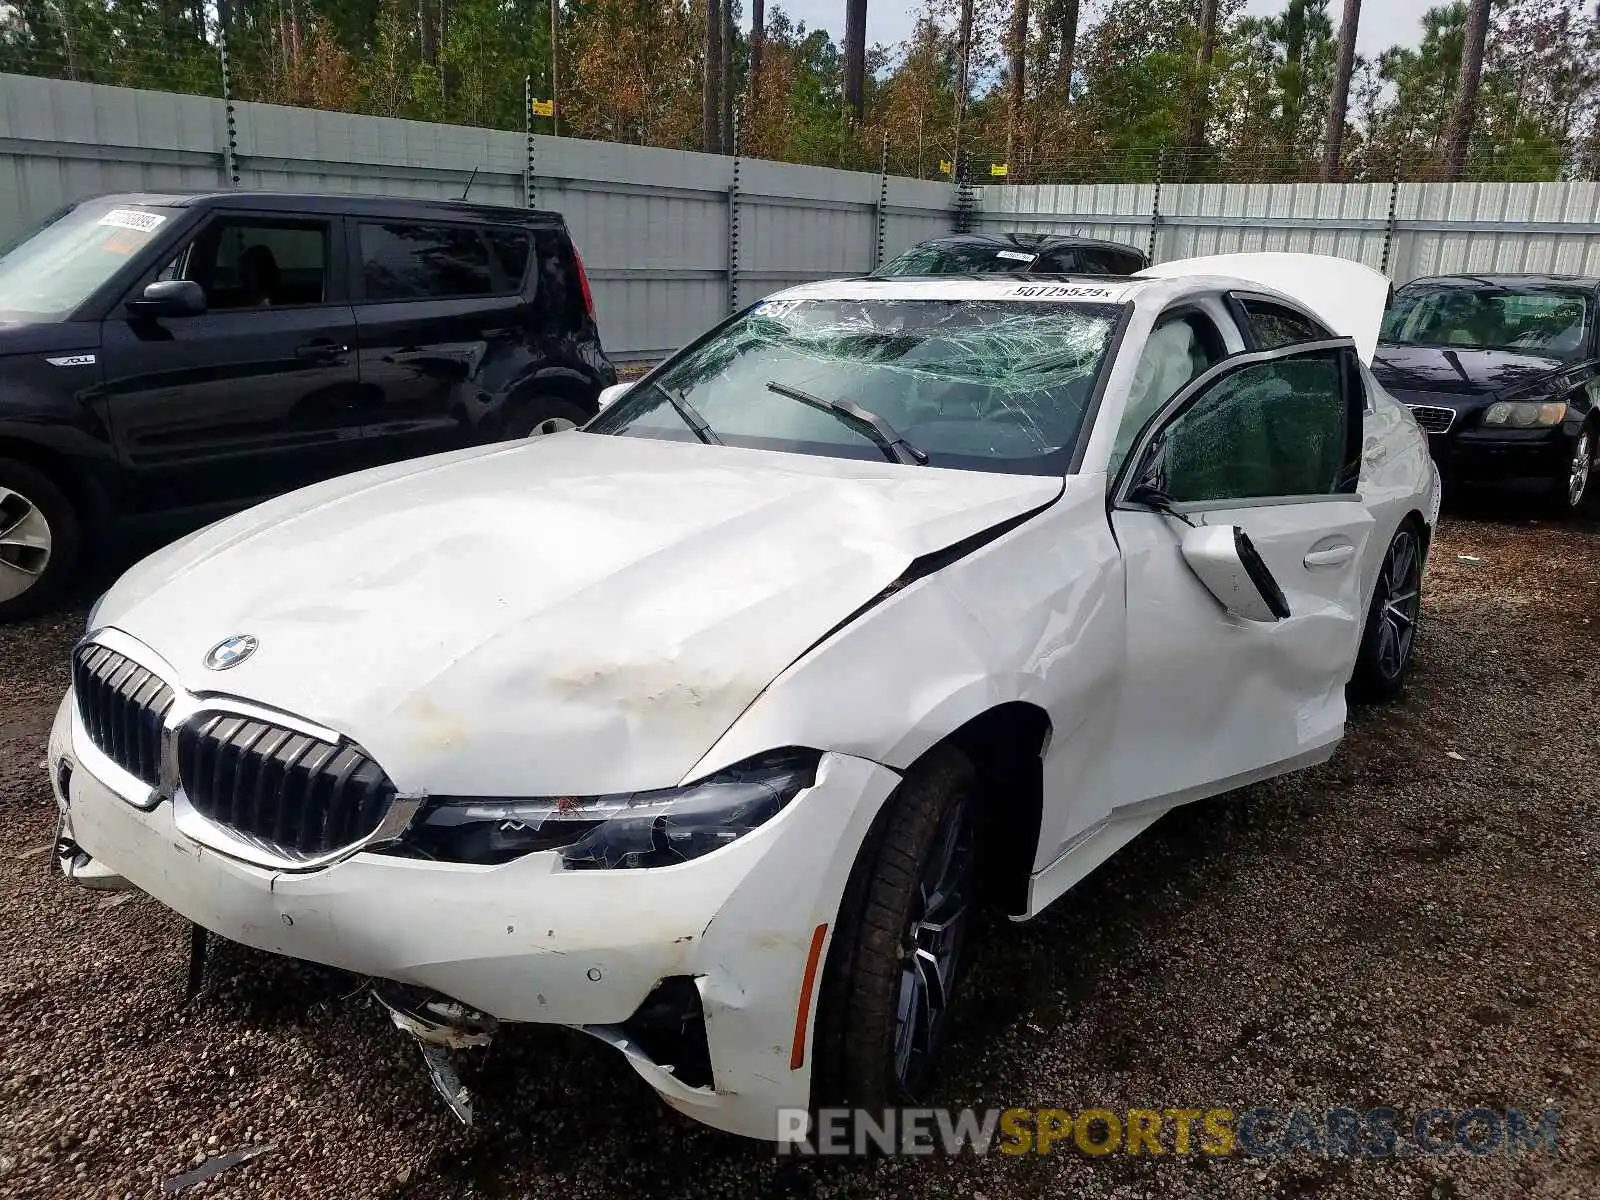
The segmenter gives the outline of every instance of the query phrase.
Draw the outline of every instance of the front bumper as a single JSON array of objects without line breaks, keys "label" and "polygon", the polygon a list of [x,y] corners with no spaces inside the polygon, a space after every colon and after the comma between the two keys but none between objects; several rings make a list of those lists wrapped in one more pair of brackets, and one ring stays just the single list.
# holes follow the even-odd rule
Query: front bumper
[{"label": "front bumper", "polygon": [[1485,481],[1524,478],[1564,478],[1577,434],[1577,427],[1555,426],[1541,429],[1507,430],[1475,428],[1455,433],[1429,435],[1430,452],[1443,472],[1461,479]]},{"label": "front bumper", "polygon": [[[212,933],[259,949],[434,990],[503,1021],[539,1022],[580,1027],[616,1045],[670,1105],[720,1129],[770,1140],[778,1135],[777,1108],[810,1105],[810,1021],[797,1031],[796,1017],[815,930],[831,932],[850,867],[876,811],[900,779],[893,771],[863,759],[830,753],[822,758],[816,784],[760,829],[698,861],[652,870],[566,871],[555,853],[534,854],[496,868],[445,864],[360,852],[317,871],[287,872],[248,865],[200,844],[177,830],[170,798],[142,811],[104,781],[117,773],[88,739],[69,694],[58,711],[48,755],[68,835],[101,872],[100,887],[118,876]],[[620,1031],[663,978],[692,976],[702,1002],[714,1084],[689,1088]],[[61,794],[62,763],[71,767],[66,794]]]}]

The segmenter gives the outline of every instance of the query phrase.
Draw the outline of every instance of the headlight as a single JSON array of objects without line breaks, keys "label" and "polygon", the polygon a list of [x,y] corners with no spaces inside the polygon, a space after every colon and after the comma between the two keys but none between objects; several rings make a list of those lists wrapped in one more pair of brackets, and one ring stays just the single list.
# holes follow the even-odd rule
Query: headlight
[{"label": "headlight", "polygon": [[1494,403],[1487,410],[1484,417],[1484,425],[1517,428],[1529,428],[1555,426],[1565,419],[1568,407],[1563,401],[1503,401]]},{"label": "headlight", "polygon": [[443,861],[496,865],[535,851],[559,849],[568,869],[656,867],[692,860],[729,843],[765,823],[814,782],[820,752],[790,748],[766,753],[684,787],[599,796],[528,799],[441,798],[428,802],[394,851]]}]

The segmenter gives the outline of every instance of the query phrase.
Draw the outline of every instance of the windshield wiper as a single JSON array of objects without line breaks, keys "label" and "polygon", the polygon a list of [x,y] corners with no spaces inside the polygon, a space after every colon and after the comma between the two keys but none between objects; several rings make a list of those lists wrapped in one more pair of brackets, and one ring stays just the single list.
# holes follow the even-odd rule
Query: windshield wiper
[{"label": "windshield wiper", "polygon": [[721,440],[711,428],[701,413],[681,392],[655,380],[651,380],[649,384],[663,396],[702,442],[709,445],[722,445]]},{"label": "windshield wiper", "polygon": [[929,459],[926,453],[904,439],[891,425],[878,415],[847,401],[820,398],[786,384],[770,381],[765,385],[768,390],[833,414],[858,428],[881,449],[888,461],[916,465],[926,465]]}]

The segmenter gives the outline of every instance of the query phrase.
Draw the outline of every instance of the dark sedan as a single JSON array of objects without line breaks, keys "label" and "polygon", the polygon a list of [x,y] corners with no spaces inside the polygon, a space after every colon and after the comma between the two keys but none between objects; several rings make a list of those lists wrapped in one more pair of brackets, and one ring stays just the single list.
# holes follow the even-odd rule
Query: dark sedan
[{"label": "dark sedan", "polygon": [[1146,254],[1132,245],[1086,238],[1032,233],[970,233],[949,236],[919,243],[878,268],[873,277],[891,277],[978,274],[1000,272],[1130,275],[1150,265]]},{"label": "dark sedan", "polygon": [[1600,486],[1593,483],[1596,448],[1600,441],[1600,330],[1597,326],[1597,279],[1527,275],[1460,275],[1419,279],[1398,289],[1385,316],[1372,369],[1386,389],[1409,407],[1429,436],[1431,451],[1443,475],[1466,481],[1537,480],[1558,509],[1568,512],[1592,509],[1600,498]]}]

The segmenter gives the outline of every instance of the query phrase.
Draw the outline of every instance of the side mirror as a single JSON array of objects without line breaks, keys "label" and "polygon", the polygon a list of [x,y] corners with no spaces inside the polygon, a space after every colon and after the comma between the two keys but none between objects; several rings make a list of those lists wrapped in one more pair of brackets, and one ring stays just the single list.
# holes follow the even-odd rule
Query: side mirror
[{"label": "side mirror", "polygon": [[626,394],[634,385],[630,382],[625,382],[612,385],[602,390],[598,398],[598,408],[602,411]]},{"label": "side mirror", "polygon": [[127,302],[126,308],[130,315],[141,317],[172,317],[200,315],[207,311],[207,301],[204,291],[197,282],[185,280],[151,282],[144,290],[140,297]]},{"label": "side mirror", "polygon": [[1201,526],[1186,530],[1180,549],[1186,562],[1200,581],[1230,614],[1256,622],[1273,622],[1289,617],[1290,611],[1282,590],[1243,529],[1237,526]]}]

